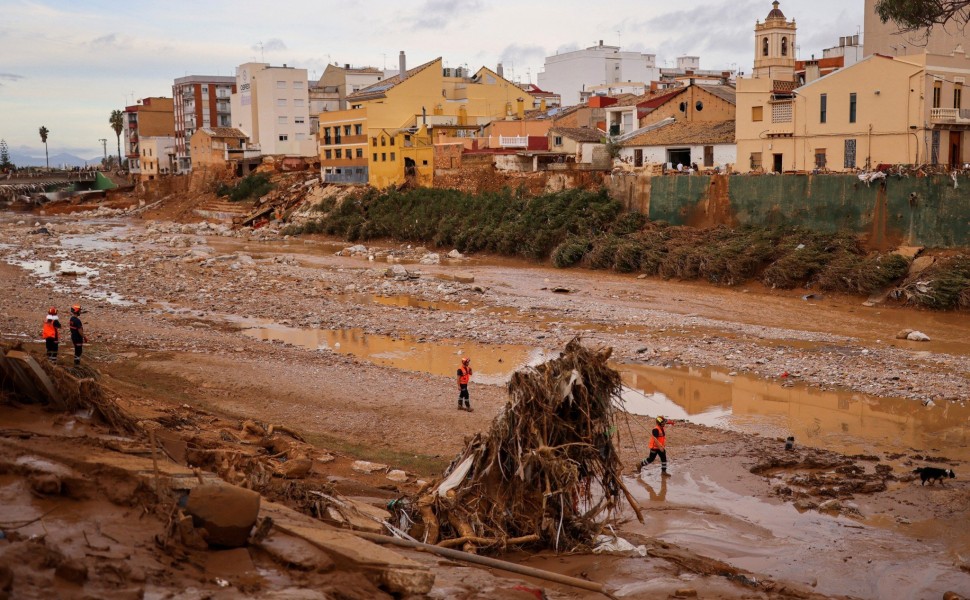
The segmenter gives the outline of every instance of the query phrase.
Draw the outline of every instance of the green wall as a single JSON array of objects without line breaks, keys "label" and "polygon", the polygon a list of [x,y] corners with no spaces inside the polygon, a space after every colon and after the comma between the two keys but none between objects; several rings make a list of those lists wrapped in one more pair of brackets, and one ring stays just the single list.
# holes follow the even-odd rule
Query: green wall
[{"label": "green wall", "polygon": [[[637,199],[636,208],[645,211],[650,219],[679,225],[708,226],[718,225],[801,226],[827,232],[848,229],[861,233],[871,247],[885,249],[902,244],[944,248],[970,246],[970,177],[958,176],[958,189],[950,177],[939,175],[924,177],[889,177],[868,186],[853,175],[799,175],[725,176],[665,176],[652,178],[651,186],[639,186],[650,196],[645,203],[642,198]],[[613,186],[618,198],[630,198],[627,182]]]}]

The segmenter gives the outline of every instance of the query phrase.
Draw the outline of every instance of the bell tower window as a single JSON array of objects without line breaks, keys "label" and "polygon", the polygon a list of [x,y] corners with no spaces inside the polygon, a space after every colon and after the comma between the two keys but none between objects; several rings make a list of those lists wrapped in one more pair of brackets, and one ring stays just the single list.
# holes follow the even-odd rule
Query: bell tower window
[{"label": "bell tower window", "polygon": [[781,55],[783,56],[787,56],[788,54],[788,42],[787,37],[782,37],[781,44]]},{"label": "bell tower window", "polygon": [[767,37],[765,37],[764,39],[763,37],[762,48],[762,52],[765,57],[769,56],[769,41]]}]

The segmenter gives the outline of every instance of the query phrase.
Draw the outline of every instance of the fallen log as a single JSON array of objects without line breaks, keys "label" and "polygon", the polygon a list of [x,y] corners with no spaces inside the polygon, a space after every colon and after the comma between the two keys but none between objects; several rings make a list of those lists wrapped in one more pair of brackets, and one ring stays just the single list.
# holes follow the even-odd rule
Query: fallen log
[{"label": "fallen log", "polygon": [[599,593],[611,599],[616,600],[616,597],[607,590],[604,584],[572,577],[488,557],[468,553],[453,549],[376,534],[356,532],[357,537],[381,544],[389,544],[431,553],[447,558],[536,578]]}]

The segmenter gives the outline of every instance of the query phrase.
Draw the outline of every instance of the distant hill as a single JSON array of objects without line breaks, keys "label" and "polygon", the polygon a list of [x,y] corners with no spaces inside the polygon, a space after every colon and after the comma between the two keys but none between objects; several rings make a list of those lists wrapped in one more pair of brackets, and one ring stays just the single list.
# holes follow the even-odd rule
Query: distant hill
[{"label": "distant hill", "polygon": [[[102,158],[101,156],[89,159],[85,159],[70,153],[58,153],[50,155],[49,162],[51,167],[82,167],[87,164],[92,165],[99,165]],[[16,149],[9,149],[10,161],[19,167],[34,166],[38,166],[42,167],[46,165],[45,158],[43,154],[39,156],[25,153]]]}]

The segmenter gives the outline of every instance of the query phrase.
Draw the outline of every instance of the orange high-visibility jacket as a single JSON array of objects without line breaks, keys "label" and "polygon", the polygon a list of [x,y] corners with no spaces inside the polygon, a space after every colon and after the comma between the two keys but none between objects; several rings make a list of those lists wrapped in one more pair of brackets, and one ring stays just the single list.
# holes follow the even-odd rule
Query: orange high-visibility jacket
[{"label": "orange high-visibility jacket", "polygon": [[664,427],[658,424],[655,428],[654,431],[659,433],[659,436],[652,434],[649,443],[649,448],[652,450],[658,450],[665,451],[666,441]]},{"label": "orange high-visibility jacket", "polygon": [[472,374],[472,370],[469,366],[462,365],[460,368],[461,375],[458,378],[458,383],[461,385],[466,385],[470,382],[470,377]]},{"label": "orange high-visibility jacket", "polygon": [[46,319],[43,326],[42,335],[43,339],[51,339],[56,340],[59,338],[59,334],[58,329],[55,325],[53,319]]}]

